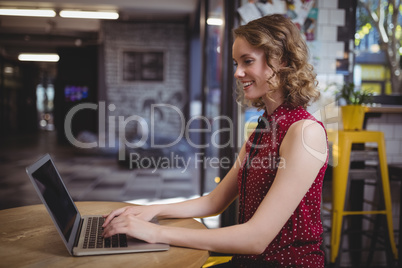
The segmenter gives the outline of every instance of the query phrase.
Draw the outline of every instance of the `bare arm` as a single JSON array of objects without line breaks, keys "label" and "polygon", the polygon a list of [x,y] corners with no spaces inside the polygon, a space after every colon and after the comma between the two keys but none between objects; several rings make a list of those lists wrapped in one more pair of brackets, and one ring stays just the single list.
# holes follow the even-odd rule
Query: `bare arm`
[{"label": "bare arm", "polygon": [[[160,242],[178,246],[197,248],[220,252],[250,254],[260,254],[275,237],[294,211],[310,187],[325,161],[327,152],[325,134],[321,126],[308,120],[303,120],[292,125],[285,137],[280,148],[280,155],[286,163],[285,168],[279,169],[273,185],[250,221],[239,225],[216,229],[204,230],[196,230],[163,226],[156,226],[138,219],[130,215],[131,220],[118,217],[105,229],[106,236],[119,232],[123,232],[149,242]],[[322,158],[313,155],[306,146],[313,150],[321,153]]]},{"label": "bare arm", "polygon": [[193,217],[204,217],[219,214],[225,210],[227,206],[231,204],[238,194],[237,185],[237,177],[239,169],[245,154],[245,147],[244,144],[235,163],[224,178],[210,194],[196,199],[174,204],[160,206],[160,211],[157,215],[168,218],[176,217],[180,218]]},{"label": "bare arm", "polygon": [[105,216],[106,218],[104,226],[106,226],[114,217],[124,214],[132,214],[144,220],[150,221],[155,215],[164,218],[178,218],[199,217],[203,217],[220,214],[238,195],[237,184],[237,174],[245,154],[245,148],[244,144],[235,163],[219,185],[209,194],[196,199],[186,201],[172,204],[155,205],[145,206],[129,206],[116,210]]}]

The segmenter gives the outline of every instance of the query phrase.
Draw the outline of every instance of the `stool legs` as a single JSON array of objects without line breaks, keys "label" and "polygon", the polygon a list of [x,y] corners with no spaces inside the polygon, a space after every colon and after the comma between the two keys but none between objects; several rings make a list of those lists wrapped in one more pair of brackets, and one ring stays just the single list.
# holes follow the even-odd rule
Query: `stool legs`
[{"label": "stool legs", "polygon": [[347,185],[348,173],[350,162],[350,156],[351,146],[339,135],[338,145],[334,145],[333,152],[338,161],[338,165],[333,169],[332,189],[333,193],[332,218],[331,246],[331,250],[330,262],[334,263],[338,254],[340,246],[342,227],[343,214],[345,202],[345,196]]},{"label": "stool legs", "polygon": [[402,194],[402,164],[391,164],[388,166],[388,170],[390,177],[390,181],[398,181],[400,189],[399,190],[399,213],[398,242],[398,267],[402,267],[402,198],[401,200]]},{"label": "stool legs", "polygon": [[[338,131],[338,144],[335,144],[333,150],[334,156],[338,161],[338,165],[333,168],[333,194],[332,217],[331,250],[330,262],[335,263],[337,256],[338,258],[342,231],[342,221],[344,216],[349,215],[380,214],[385,214],[387,221],[388,233],[391,249],[395,259],[397,259],[398,255],[395,244],[393,230],[392,215],[391,198],[388,173],[384,136],[382,132],[368,131]],[[353,143],[365,143],[367,142],[374,142],[378,144],[378,152],[379,164],[381,172],[381,178],[385,208],[385,210],[379,211],[345,211],[345,196],[346,194],[350,162],[350,154]]]},{"label": "stool legs", "polygon": [[381,133],[380,137],[377,142],[378,144],[378,152],[380,168],[381,172],[382,184],[386,214],[388,231],[390,244],[391,244],[391,248],[395,258],[395,259],[399,258],[395,244],[393,230],[392,207],[390,187],[389,180],[388,167],[386,158],[386,154],[384,137],[382,131]]}]

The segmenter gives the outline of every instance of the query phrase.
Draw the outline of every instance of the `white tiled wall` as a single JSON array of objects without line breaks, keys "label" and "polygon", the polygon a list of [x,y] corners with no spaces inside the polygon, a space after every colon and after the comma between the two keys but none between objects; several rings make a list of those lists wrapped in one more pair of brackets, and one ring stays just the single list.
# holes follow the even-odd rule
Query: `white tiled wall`
[{"label": "white tiled wall", "polygon": [[318,0],[318,4],[320,8],[332,9],[336,9],[338,6],[338,0]]},{"label": "white tiled wall", "polygon": [[345,24],[345,10],[343,9],[330,9],[329,12],[329,24],[331,25],[344,26]]},{"label": "white tiled wall", "polygon": [[[336,74],[336,59],[343,57],[344,52],[345,50],[343,42],[338,42],[337,37],[338,26],[345,26],[345,9],[338,9],[338,0],[317,0],[318,14],[318,19],[316,31],[316,40],[312,44],[316,49],[311,49],[311,55],[315,58],[317,63],[315,66],[316,71],[324,81],[319,81],[325,84],[331,83],[329,75]],[[338,81],[338,78],[334,79]]]},{"label": "white tiled wall", "polygon": [[382,117],[369,118],[367,122],[367,129],[375,131],[382,131],[384,134],[386,142],[387,158],[388,163],[402,163],[402,114],[384,114],[380,116]]},{"label": "white tiled wall", "polygon": [[[317,0],[318,16],[315,41],[307,41],[309,47],[312,60],[311,61],[317,74],[318,86],[320,90],[321,94],[320,100],[313,104],[308,110],[329,127],[335,121],[334,117],[340,119],[340,113],[334,105],[335,101],[334,87],[328,88],[328,86],[334,83],[337,84],[344,84],[344,75],[336,73],[336,58],[344,58],[345,48],[345,43],[337,41],[338,30],[338,26],[345,26],[345,9],[338,9],[338,0]],[[328,118],[331,123],[325,123],[326,119]]]},{"label": "white tiled wall", "polygon": [[[345,48],[345,43],[337,41],[338,27],[345,25],[345,9],[338,9],[338,0],[317,0],[318,16],[315,40],[307,42],[309,46],[313,65],[317,74],[318,86],[320,90],[321,94],[320,100],[309,107],[309,111],[312,113],[328,127],[337,127],[334,121],[336,122],[336,116],[340,120],[339,112],[335,106],[335,95],[334,93],[335,87],[327,88],[332,84],[344,84],[344,75],[336,73],[336,58],[344,58]],[[328,122],[324,122],[328,119]]]}]

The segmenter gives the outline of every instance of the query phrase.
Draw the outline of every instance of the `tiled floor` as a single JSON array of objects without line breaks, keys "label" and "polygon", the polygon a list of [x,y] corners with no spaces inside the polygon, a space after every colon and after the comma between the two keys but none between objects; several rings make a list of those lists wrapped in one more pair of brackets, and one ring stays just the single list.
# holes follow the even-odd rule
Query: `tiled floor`
[{"label": "tiled floor", "polygon": [[[177,169],[132,169],[118,164],[116,155],[84,151],[69,145],[60,145],[57,141],[56,132],[41,132],[35,135],[4,138],[0,145],[0,209],[41,203],[25,172],[25,168],[46,153],[50,153],[70,193],[75,201],[94,200],[127,201],[143,203],[168,201],[172,198],[187,199],[199,195],[199,178],[197,170],[194,166],[185,171]],[[207,191],[212,190],[215,185],[213,178],[205,183]]]}]

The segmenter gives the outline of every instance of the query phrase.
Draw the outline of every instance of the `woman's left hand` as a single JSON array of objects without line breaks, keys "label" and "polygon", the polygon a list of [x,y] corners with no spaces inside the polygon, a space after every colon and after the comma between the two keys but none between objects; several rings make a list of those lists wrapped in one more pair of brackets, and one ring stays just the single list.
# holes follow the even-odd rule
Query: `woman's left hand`
[{"label": "woman's left hand", "polygon": [[108,225],[104,227],[103,236],[106,237],[110,237],[113,235],[121,233],[127,234],[127,235],[138,239],[143,240],[149,243],[156,243],[157,234],[156,236],[159,225],[145,221],[131,214],[123,214],[114,218]]}]

